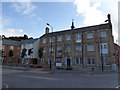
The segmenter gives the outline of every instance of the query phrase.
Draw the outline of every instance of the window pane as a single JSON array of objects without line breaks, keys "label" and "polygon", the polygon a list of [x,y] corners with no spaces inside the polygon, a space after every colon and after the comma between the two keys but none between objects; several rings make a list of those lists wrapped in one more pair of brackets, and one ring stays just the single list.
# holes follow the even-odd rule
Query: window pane
[{"label": "window pane", "polygon": [[62,41],[62,37],[60,36],[58,36],[57,39],[58,42],[61,42]]},{"label": "window pane", "polygon": [[81,42],[81,34],[76,34],[76,42]]},{"label": "window pane", "polygon": [[81,45],[77,45],[76,47],[76,51],[82,51],[82,46]]},{"label": "window pane", "polygon": [[93,38],[93,33],[88,33],[87,35],[87,39],[89,39]]},{"label": "window pane", "polygon": [[106,37],[106,32],[104,31],[100,31],[99,35],[100,33],[100,37]]},{"label": "window pane", "polygon": [[87,45],[87,51],[94,51],[94,45]]},{"label": "window pane", "polygon": [[93,57],[88,57],[88,64],[95,64],[95,58]]},{"label": "window pane", "polygon": [[102,43],[98,46],[101,46],[99,47],[100,49],[100,53],[104,54],[108,54],[108,44],[106,43]]},{"label": "window pane", "polygon": [[41,61],[41,63],[45,63],[46,59],[45,61],[45,57],[43,57]]},{"label": "window pane", "polygon": [[53,47],[49,47],[49,52],[53,52]]},{"label": "window pane", "polygon": [[54,37],[50,37],[50,42],[54,42]]},{"label": "window pane", "polygon": [[44,47],[43,49],[43,53],[47,52],[46,51]]},{"label": "window pane", "polygon": [[62,52],[62,46],[57,46],[57,52]]},{"label": "window pane", "polygon": [[80,64],[84,63],[83,62],[83,60],[81,56],[80,58]]},{"label": "window pane", "polygon": [[43,38],[42,41],[42,43],[46,43],[46,38]]},{"label": "window pane", "polygon": [[79,60],[80,59],[76,58],[76,64],[79,64]]},{"label": "window pane", "polygon": [[70,45],[66,45],[66,50],[64,51],[69,52],[71,51],[71,46]]},{"label": "window pane", "polygon": [[91,64],[91,60],[92,59],[88,58],[88,64]]},{"label": "window pane", "polygon": [[71,39],[70,35],[66,35],[66,41],[69,41]]}]

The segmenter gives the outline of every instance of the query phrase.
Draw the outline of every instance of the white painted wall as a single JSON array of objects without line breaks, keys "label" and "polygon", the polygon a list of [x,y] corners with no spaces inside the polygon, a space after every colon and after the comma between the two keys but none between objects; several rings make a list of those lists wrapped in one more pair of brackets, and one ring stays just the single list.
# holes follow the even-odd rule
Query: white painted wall
[{"label": "white painted wall", "polygon": [[39,43],[39,39],[35,41],[33,45],[34,49],[33,47],[33,56],[34,58],[38,58],[38,49]]},{"label": "white painted wall", "polygon": [[[23,48],[27,49],[26,53],[26,57],[24,58],[38,58],[38,51],[39,39],[37,40],[33,43],[27,44],[22,44],[21,47],[21,52],[22,54],[22,50]],[[34,52],[30,54],[32,55],[28,55],[28,50],[32,48],[34,49],[32,51]]]}]

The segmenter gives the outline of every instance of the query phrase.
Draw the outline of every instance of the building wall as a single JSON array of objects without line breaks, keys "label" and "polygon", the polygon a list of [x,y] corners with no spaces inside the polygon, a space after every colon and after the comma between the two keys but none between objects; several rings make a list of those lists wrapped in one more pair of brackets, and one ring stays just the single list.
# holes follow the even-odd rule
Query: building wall
[{"label": "building wall", "polygon": [[[108,66],[110,67],[112,63],[114,63],[115,58],[114,58],[113,54],[114,50],[114,46],[112,33],[112,29],[102,29],[100,30],[80,32],[76,34],[80,34],[84,37],[82,37],[82,41],[78,43],[75,42],[75,36],[76,38],[75,34],[77,33],[74,32],[70,34],[71,38],[71,40],[70,41],[66,41],[67,31],[66,32],[66,33],[60,35],[61,34],[57,35],[53,34],[55,33],[48,35],[46,35],[40,39],[39,47],[41,47],[45,48],[45,52],[46,51],[43,56],[43,59],[47,62],[49,62],[49,58],[54,57],[53,59],[52,59],[54,63],[58,62],[56,61],[58,53],[56,52],[57,46],[62,46],[62,54],[61,52],[62,59],[62,63],[65,64],[66,62],[66,58],[69,56],[71,59],[72,65],[74,66],[78,65],[84,67],[89,67],[94,66],[99,68],[100,67],[102,62],[101,59],[104,59],[104,62],[107,64],[104,66]],[[51,41],[50,43],[49,39],[51,36],[55,39],[53,43],[52,41],[52,47],[54,48],[54,52],[51,54],[49,51],[49,47],[51,47]],[[93,44],[94,46],[94,51],[87,51],[87,45],[90,45],[88,44]],[[77,45],[82,45],[82,51],[76,52],[75,50],[75,46]],[[76,64],[76,57],[81,58],[79,57],[83,58],[83,62],[79,64]],[[95,64],[88,64],[88,60],[89,56],[90,58],[94,58],[95,62]],[[106,46],[104,45],[103,44],[106,43],[107,44],[108,53],[104,53],[107,52],[105,49],[101,49],[100,46],[101,48],[100,44],[103,43],[102,45],[102,47]],[[65,52],[66,46],[66,45],[70,45],[71,47],[71,51],[69,52]],[[87,39],[87,34],[92,32],[93,34],[93,38],[89,39]],[[100,39],[100,32],[102,32],[105,31],[106,33],[106,37],[101,37]],[[58,35],[62,36],[62,42],[57,42],[57,37],[60,36]],[[45,37],[46,39],[46,43],[42,43],[42,42]],[[113,49],[111,49],[112,47]],[[90,63],[92,63],[91,61]]]},{"label": "building wall", "polygon": [[11,58],[12,63],[13,62],[16,62],[20,57],[20,48],[21,50],[20,46],[11,46],[13,47],[12,52],[13,50],[13,56],[14,57],[9,57],[9,52],[11,49],[10,50],[11,45],[7,45],[3,44],[3,52],[2,56],[4,57],[5,62],[9,62],[10,58]]},{"label": "building wall", "polygon": [[[27,49],[25,58],[38,58],[38,48],[39,40],[34,41],[36,42],[23,44],[21,46],[21,52],[22,54],[22,50],[23,48]],[[31,49],[32,49],[33,53],[32,52],[29,56],[28,54],[28,50]]]},{"label": "building wall", "polygon": [[[120,47],[120,46],[114,43],[115,53],[114,51],[115,62],[119,65],[120,68]],[[119,63],[119,64],[118,64],[118,63]]]},{"label": "building wall", "polygon": [[39,39],[35,41],[33,47],[33,58],[38,58],[38,51]]},{"label": "building wall", "polygon": [[32,46],[35,44],[31,43],[30,44],[29,43],[23,44],[21,46],[21,54],[24,47],[27,51],[26,52],[26,56],[23,58],[32,58],[33,57],[32,52],[29,56],[28,54],[28,50],[34,47]]},{"label": "building wall", "polygon": [[0,61],[2,61],[2,36],[0,36]]}]

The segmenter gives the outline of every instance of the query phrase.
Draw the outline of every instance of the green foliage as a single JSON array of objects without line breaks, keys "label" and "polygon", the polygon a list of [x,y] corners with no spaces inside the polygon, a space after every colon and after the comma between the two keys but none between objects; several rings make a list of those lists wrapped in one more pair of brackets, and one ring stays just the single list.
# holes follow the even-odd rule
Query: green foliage
[{"label": "green foliage", "polygon": [[23,59],[26,54],[26,50],[27,51],[24,47],[22,50],[21,56]]},{"label": "green foliage", "polygon": [[32,48],[28,50],[28,55],[29,55],[34,52],[31,50],[34,48]]},{"label": "green foliage", "polygon": [[43,55],[43,48],[39,48],[38,53],[39,58],[41,59]]}]

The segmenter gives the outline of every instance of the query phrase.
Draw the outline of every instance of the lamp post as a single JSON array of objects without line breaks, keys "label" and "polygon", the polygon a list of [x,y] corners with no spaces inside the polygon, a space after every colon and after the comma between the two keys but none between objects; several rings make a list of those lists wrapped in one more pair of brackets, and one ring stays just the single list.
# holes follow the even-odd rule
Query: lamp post
[{"label": "lamp post", "polygon": [[[52,69],[52,33],[51,35],[51,52],[50,65],[50,69]],[[53,28],[48,22],[47,24],[50,28],[51,26],[51,30],[53,34]]]},{"label": "lamp post", "polygon": [[84,53],[83,46],[84,48],[83,44],[84,46],[83,37],[84,32],[83,31],[81,36],[82,42],[81,41],[82,46],[82,68],[84,68],[84,59],[83,61],[84,57],[84,54],[83,51]]}]

